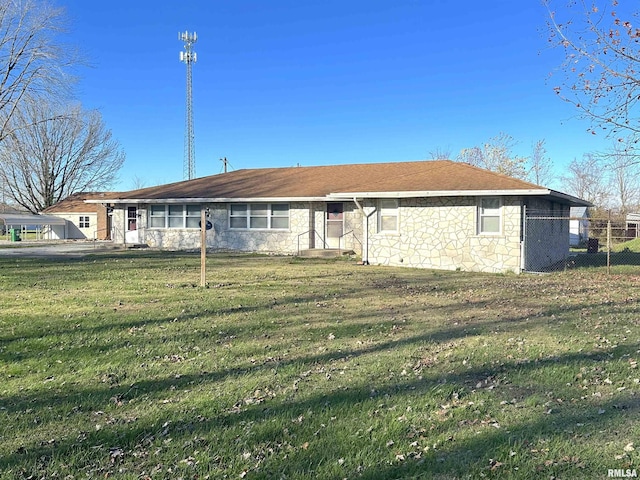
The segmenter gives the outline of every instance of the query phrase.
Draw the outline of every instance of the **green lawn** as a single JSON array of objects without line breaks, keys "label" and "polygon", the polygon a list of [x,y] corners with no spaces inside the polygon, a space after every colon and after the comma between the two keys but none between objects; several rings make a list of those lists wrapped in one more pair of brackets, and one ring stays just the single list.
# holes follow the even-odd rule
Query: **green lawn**
[{"label": "green lawn", "polygon": [[613,245],[612,251],[617,252],[627,252],[640,253],[640,238],[638,238],[631,240]]},{"label": "green lawn", "polygon": [[497,275],[361,266],[345,260],[312,260],[250,255],[209,255],[207,269],[209,288],[200,288],[199,255],[134,251],[95,255],[71,262],[0,258],[0,479],[19,478],[145,478],[278,479],[498,478],[537,479],[607,478],[608,470],[638,468],[640,387],[639,355],[640,275],[627,272],[606,276],[599,268],[547,275]]}]

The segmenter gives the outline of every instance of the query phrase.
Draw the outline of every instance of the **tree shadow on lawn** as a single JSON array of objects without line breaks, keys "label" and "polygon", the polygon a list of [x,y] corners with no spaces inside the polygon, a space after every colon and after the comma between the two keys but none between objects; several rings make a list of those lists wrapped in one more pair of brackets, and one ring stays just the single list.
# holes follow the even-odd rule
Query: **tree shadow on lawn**
[{"label": "tree shadow on lawn", "polygon": [[[491,308],[492,299],[465,300],[453,299],[442,305],[431,305],[429,294],[452,290],[454,286],[435,287],[428,282],[416,286],[392,278],[391,291],[400,287],[404,294],[413,295],[417,290],[420,294],[410,298],[414,303],[404,305],[383,303],[374,307],[367,305],[353,313],[337,309],[334,304],[363,297],[371,287],[370,283],[351,288],[341,288],[339,296],[322,292],[288,295],[278,298],[265,298],[252,304],[200,309],[157,318],[149,318],[144,309],[148,307],[147,303],[125,302],[125,307],[104,305],[102,310],[97,312],[99,321],[77,315],[72,319],[52,318],[48,312],[24,314],[29,319],[23,325],[33,325],[28,333],[21,329],[11,335],[0,335],[0,360],[11,362],[29,358],[30,354],[22,349],[18,357],[6,350],[13,343],[59,335],[92,335],[167,324],[178,321],[188,330],[189,322],[194,319],[223,317],[236,314],[251,314],[273,312],[274,316],[280,315],[276,307],[296,305],[318,307],[311,313],[323,316],[334,323],[337,318],[341,323],[327,327],[343,338],[360,334],[370,327],[404,321],[416,313],[427,318],[411,319],[412,322],[428,322],[431,315],[450,318],[459,322],[458,326],[426,334],[423,339],[438,342],[469,335],[478,335],[485,331],[503,325],[514,326],[529,321],[530,311],[519,317],[506,317],[498,315],[496,320],[487,322],[461,318],[461,312]],[[249,325],[256,326],[253,318],[249,317],[241,321],[236,321],[232,327],[225,327],[228,334],[238,338]],[[99,354],[118,347],[113,336],[110,341],[93,348]],[[522,300],[516,291],[510,297],[502,292],[500,302]],[[562,312],[567,313],[575,309],[590,308],[598,304],[588,305],[565,306]],[[126,311],[120,314],[119,309],[127,307],[140,308],[140,313],[136,312],[133,319]],[[534,312],[538,316],[537,323],[548,314],[544,311]],[[380,278],[371,280],[379,288],[383,288]],[[223,294],[228,286],[223,286],[215,291]],[[358,319],[372,319],[364,325]],[[119,343],[133,343],[134,338]],[[46,330],[42,330],[38,325],[47,325]],[[79,345],[75,351],[81,351],[83,347]],[[185,333],[185,342],[191,333]],[[437,278],[434,283],[441,285]],[[550,314],[558,313],[554,310]]]},{"label": "tree shadow on lawn", "polygon": [[[99,411],[112,409],[114,402],[126,405],[128,401],[144,396],[159,402],[175,396],[175,391],[190,388],[194,385],[215,384],[231,378],[268,374],[275,368],[296,367],[300,372],[338,360],[350,360],[363,356],[386,352],[409,345],[422,345],[426,343],[441,343],[482,333],[498,327],[525,327],[548,319],[523,317],[507,319],[502,318],[480,323],[481,331],[470,332],[468,325],[451,326],[411,337],[384,341],[355,350],[327,352],[254,365],[240,366],[224,370],[141,381],[132,386],[110,385],[87,388],[68,385],[63,388],[5,397],[0,404],[6,413],[34,412],[54,406],[67,405],[70,410],[79,404],[83,411]],[[274,400],[268,400],[264,406],[251,406],[232,413],[224,412],[207,421],[194,423],[192,419],[181,419],[185,431],[205,433],[220,426],[228,427],[239,422],[259,422],[268,417],[293,414],[340,404],[356,404],[370,399],[372,388],[378,391],[380,395],[392,397],[402,392],[427,395],[437,386],[444,384],[457,388],[473,389],[475,385],[492,376],[517,370],[521,374],[538,370],[550,365],[575,366],[577,372],[584,363],[599,362],[610,357],[606,352],[582,352],[523,363],[513,360],[492,368],[485,367],[419,380],[351,388],[301,400],[288,399],[272,406]],[[466,441],[465,447],[455,447],[454,451],[461,455],[472,456],[474,462],[493,454],[495,448],[504,447],[501,442],[521,437],[528,438],[539,429],[546,435],[554,431],[539,426],[548,424],[548,417],[541,417],[515,430],[521,433],[506,437],[501,433],[495,433],[481,441]],[[0,467],[13,469],[18,465],[24,465],[43,455],[50,456],[55,453],[86,448],[71,439],[56,443],[55,447],[38,444],[35,438],[33,444],[0,460]],[[103,445],[116,444],[127,438],[125,448],[134,448],[130,441],[154,434],[154,425],[144,425],[140,421],[132,426],[110,428],[112,433],[100,432],[90,433],[91,443]],[[397,473],[414,471],[423,467],[413,462],[413,466],[397,465],[390,467],[386,473],[393,476]],[[580,414],[567,411],[551,418],[557,419],[561,425],[570,425]],[[635,355],[636,347],[617,347],[615,356]],[[454,454],[444,461],[444,466],[455,468]],[[595,418],[595,423],[602,423],[605,418],[619,418],[613,415]],[[438,467],[443,461],[432,459],[430,465]],[[634,404],[624,412],[633,413],[638,407]],[[386,478],[383,473],[377,473],[369,478]],[[494,438],[491,448],[483,443]],[[335,454],[349,455],[348,451]],[[575,306],[582,309],[585,305]],[[526,441],[534,442],[535,438]]]},{"label": "tree shadow on lawn", "polygon": [[[219,411],[203,406],[188,412],[181,411],[179,403],[165,405],[165,417],[171,425],[159,425],[159,419],[141,418],[130,424],[115,423],[98,431],[79,433],[79,438],[65,438],[51,443],[38,438],[14,452],[9,452],[0,459],[0,471],[27,472],[38,460],[81,456],[81,464],[74,466],[79,470],[87,467],[86,462],[101,462],[106,469],[117,467],[110,458],[110,449],[120,449],[123,456],[129,456],[146,442],[153,444],[168,435],[176,443],[249,424],[266,425],[277,418],[295,434],[297,427],[294,418],[316,411],[316,426],[338,412],[344,416],[344,408],[374,408],[380,401],[393,405],[395,397],[409,396],[429,400],[437,387],[446,386],[452,391],[484,390],[477,385],[487,378],[516,371],[521,377],[552,366],[572,367],[578,372],[582,366],[599,363],[610,356],[601,352],[581,352],[524,363],[514,360],[493,368],[483,367],[429,377],[406,379],[335,389],[326,393],[304,396],[292,393],[285,398],[274,396],[255,404],[237,403]],[[591,402],[583,408],[570,404],[557,407],[557,412],[547,415],[542,407],[532,408],[533,414],[513,425],[502,425],[500,429],[487,426],[477,435],[452,440],[433,451],[395,462],[381,461],[371,469],[360,471],[358,476],[369,479],[399,478],[408,475],[442,473],[464,474],[469,469],[482,470],[492,474],[491,458],[507,467],[517,466],[518,458],[510,459],[510,451],[526,456],[543,441],[552,444],[558,439],[567,442],[580,440],[572,434],[578,424],[587,425],[588,434],[603,428],[610,429],[627,424],[640,408],[637,398],[621,394],[618,398]],[[352,448],[367,448],[368,441],[345,441],[343,432],[340,440],[332,441],[331,432],[309,437],[312,442],[320,440],[321,450],[303,448],[288,454],[285,458],[265,459],[260,472],[278,472],[293,476],[314,471],[313,463],[337,462],[342,457],[353,470],[348,474],[355,475],[357,451]],[[35,409],[46,408],[59,400],[77,402],[83,411],[96,411],[107,406],[120,389],[100,388],[71,393],[60,399],[52,392],[47,399],[11,399],[5,404]],[[190,382],[215,382],[219,378],[205,375],[182,379],[171,378],[142,382],[129,389],[134,398],[144,394],[159,395],[147,401],[160,400],[161,393],[186,388]],[[553,457],[550,464],[541,456],[539,463],[545,474],[594,472],[603,459],[585,458],[568,461]],[[277,433],[267,429],[262,435],[254,433],[241,441],[249,448],[262,442],[278,442]],[[423,445],[432,443],[428,426],[433,420],[423,417]],[[441,432],[456,431],[457,421],[455,417],[437,427]],[[385,437],[369,445],[388,458],[388,446],[384,448]],[[306,368],[323,361],[326,356],[315,356],[301,360]],[[110,413],[116,416],[126,416],[128,398],[120,397],[123,406]],[[512,391],[503,391],[499,385],[495,390],[485,390],[490,395],[510,396]],[[553,451],[551,455],[574,456],[573,452]],[[621,353],[635,352],[635,347],[619,347]],[[404,429],[405,436],[410,432],[408,424]],[[336,418],[338,430],[342,418]],[[240,370],[232,374],[247,375]],[[408,455],[404,449],[399,454]]]},{"label": "tree shadow on lawn", "polygon": [[[115,397],[120,397],[126,392],[134,394],[168,392],[169,386],[173,389],[185,388],[194,384],[222,382],[229,378],[255,374],[275,368],[284,368],[298,365],[302,368],[329,362],[351,360],[363,356],[386,352],[412,345],[446,344],[457,339],[475,337],[499,331],[503,332],[511,330],[520,335],[529,328],[550,325],[562,321],[562,316],[552,306],[553,318],[549,315],[498,317],[488,321],[467,320],[416,335],[379,341],[356,349],[341,349],[304,357],[297,356],[272,358],[271,352],[262,353],[270,358],[253,363],[249,362],[251,354],[247,354],[243,365],[214,372],[181,375],[177,378],[137,382],[134,388],[104,385],[100,388],[81,389],[65,393],[59,390],[35,391],[1,399],[0,404],[8,412],[35,410],[64,402],[85,403],[82,399],[91,398],[90,409],[101,410]],[[395,319],[383,319],[372,316],[371,312],[360,311],[344,324],[335,324],[328,327],[317,327],[321,330],[328,329],[335,333],[336,338],[355,340],[373,326],[377,331],[381,326],[392,332],[397,323]],[[69,347],[64,355],[70,360],[87,356],[104,355],[120,348],[135,346],[137,340],[149,345],[150,339],[120,338],[113,334],[109,340],[98,345]],[[86,327],[78,327],[78,334],[91,335],[106,331],[122,331],[142,326],[168,324],[176,321],[174,315],[160,319],[143,319]],[[24,336],[0,338],[0,360],[8,364],[43,355],[40,351],[31,355],[23,351],[14,354],[6,349],[13,341],[23,341]],[[172,334],[171,341],[190,345],[203,337],[201,332],[194,334],[188,331],[189,320],[202,317],[201,311],[180,315],[178,321],[186,333]],[[214,338],[222,334],[227,337],[235,337],[241,340],[249,325],[253,325],[253,320],[249,317],[242,322],[234,322],[232,326],[226,325],[222,332],[212,332]],[[216,315],[225,315],[241,311],[250,313],[273,306],[269,303],[260,305],[233,307],[216,311]],[[573,312],[600,306],[599,302],[592,305],[579,304],[565,307],[561,314],[569,315]],[[444,310],[444,316],[451,314],[453,319],[459,311],[455,303],[435,308]],[[291,297],[290,302],[313,302],[320,298],[316,295]],[[63,328],[40,335],[34,333],[33,338],[41,338],[47,335],[68,333]],[[372,319],[367,323],[353,323],[354,318]],[[410,320],[414,325],[428,320]],[[475,302],[468,302],[464,305],[475,308]],[[478,300],[477,305],[484,306],[485,300]],[[422,306],[415,306],[416,311],[423,311]],[[629,311],[635,312],[632,305],[628,305]],[[378,335],[375,329],[370,335]]]},{"label": "tree shadow on lawn", "polygon": [[[217,383],[233,377],[249,375],[272,369],[298,365],[302,368],[339,360],[348,360],[368,355],[391,351],[411,345],[442,344],[458,339],[476,337],[484,334],[515,329],[519,335],[529,326],[548,325],[561,319],[538,316],[531,318],[528,314],[517,317],[501,317],[487,321],[461,321],[456,324],[403,338],[381,341],[356,349],[329,351],[305,357],[290,357],[253,364],[246,359],[245,365],[213,372],[181,375],[166,381],[173,388],[182,388],[195,383]],[[8,396],[1,400],[0,404],[8,412],[44,408],[64,401],[67,395],[50,391],[46,394],[40,390],[30,394],[22,393],[12,398]],[[119,348],[135,346],[135,338],[119,339],[114,335],[109,337],[109,341],[87,347],[68,348],[80,357],[106,354]],[[84,335],[113,330],[123,331],[138,326],[172,323],[176,317],[170,316],[161,319],[129,321],[83,328],[78,327],[80,333]],[[93,398],[91,409],[102,409],[113,396],[123,394],[105,385],[102,389],[82,389],[68,394],[76,403],[82,398]],[[17,355],[5,349],[11,342],[20,341],[26,337],[17,336],[1,339],[0,347],[3,347],[0,359],[8,364],[27,359],[31,356],[41,356],[42,352],[30,355],[21,350]],[[346,322],[343,330],[341,325],[331,325],[330,330],[337,333],[336,338],[357,338],[357,334],[367,329],[367,324],[359,324],[356,332],[352,323]],[[148,393],[165,391],[169,387],[157,388],[165,381],[155,380],[136,382],[135,391]],[[242,332],[254,321],[250,317],[242,323],[234,322],[233,326],[225,326],[223,333],[226,337],[233,336],[242,338]],[[188,332],[180,334],[172,334],[171,341],[190,345],[203,335],[199,332],[195,334]],[[370,325],[377,327],[385,324],[390,331],[397,322],[371,317],[371,313],[360,312],[354,317],[372,318]],[[198,313],[191,313],[180,317],[179,321],[182,326],[188,326],[188,320],[203,316]],[[590,307],[580,304],[563,310],[564,314]],[[454,304],[441,307],[447,312],[458,312]],[[246,307],[248,312],[267,307]],[[237,308],[230,308],[222,313],[238,312]],[[51,333],[50,331],[43,335],[34,334],[33,338],[41,338]],[[150,344],[151,340],[143,338],[144,344]],[[308,299],[304,297],[294,297],[299,301]],[[58,334],[66,333],[63,329],[53,333]],[[119,387],[130,392],[131,388]],[[317,297],[311,296],[312,301]]]}]

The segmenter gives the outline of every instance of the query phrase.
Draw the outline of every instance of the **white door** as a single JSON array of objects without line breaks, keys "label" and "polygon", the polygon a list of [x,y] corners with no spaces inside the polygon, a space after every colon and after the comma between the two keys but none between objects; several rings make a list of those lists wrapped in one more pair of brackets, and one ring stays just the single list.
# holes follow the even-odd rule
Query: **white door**
[{"label": "white door", "polygon": [[344,220],[343,203],[327,203],[326,220],[326,240],[328,248],[340,248],[340,243],[344,227]]},{"label": "white door", "polygon": [[138,224],[138,216],[137,207],[131,206],[127,208],[126,228],[125,235],[125,243],[130,244],[135,244],[139,243]]}]

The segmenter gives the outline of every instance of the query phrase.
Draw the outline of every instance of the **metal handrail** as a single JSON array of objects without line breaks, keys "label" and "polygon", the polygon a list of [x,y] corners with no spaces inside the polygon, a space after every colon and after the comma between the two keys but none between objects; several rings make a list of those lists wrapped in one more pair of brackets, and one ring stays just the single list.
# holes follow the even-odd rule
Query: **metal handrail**
[{"label": "metal handrail", "polygon": [[355,230],[351,230],[347,232],[338,237],[338,247],[340,254],[342,251],[341,245],[342,243],[342,238],[349,234],[353,234],[353,237],[360,245],[362,251],[362,243],[355,234],[354,231]]},{"label": "metal handrail", "polygon": [[297,236],[297,254],[299,257],[300,253],[300,237],[306,235],[310,233],[312,233],[318,237],[318,238],[322,243],[325,249],[327,248],[327,245],[325,241],[319,234],[315,229],[311,229],[307,231],[302,233]]},{"label": "metal handrail", "polygon": [[[109,230],[107,227],[103,227],[105,228],[95,229],[94,230],[93,240],[96,241],[98,240],[98,233],[100,232]],[[114,230],[113,226],[111,229],[112,230]],[[112,238],[111,240],[113,240]]]}]

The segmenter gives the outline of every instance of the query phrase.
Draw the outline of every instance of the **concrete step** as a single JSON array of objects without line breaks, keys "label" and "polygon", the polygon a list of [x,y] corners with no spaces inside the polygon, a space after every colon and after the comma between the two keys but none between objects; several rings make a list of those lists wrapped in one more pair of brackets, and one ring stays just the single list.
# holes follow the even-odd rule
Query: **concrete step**
[{"label": "concrete step", "polygon": [[136,244],[126,244],[126,248],[129,249],[145,249],[150,247],[146,244],[134,243]]},{"label": "concrete step", "polygon": [[300,251],[299,256],[307,258],[333,258],[338,257],[342,255],[352,255],[356,253],[351,250],[337,249],[330,248],[324,249],[316,248],[318,249],[309,249]]}]

